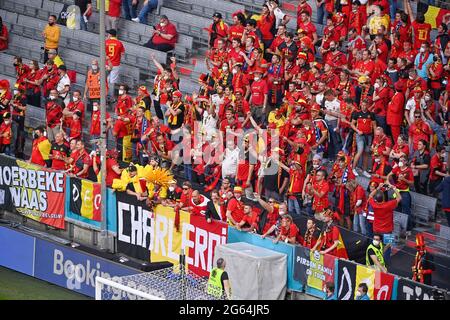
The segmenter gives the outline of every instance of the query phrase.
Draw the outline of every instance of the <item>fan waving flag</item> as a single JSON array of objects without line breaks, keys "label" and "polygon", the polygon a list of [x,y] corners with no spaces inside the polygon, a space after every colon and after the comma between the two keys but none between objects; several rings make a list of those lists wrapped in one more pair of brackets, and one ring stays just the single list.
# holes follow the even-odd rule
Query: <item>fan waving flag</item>
[{"label": "fan waving flag", "polygon": [[450,10],[437,7],[425,4],[426,3],[419,3],[418,8],[418,12],[424,12],[425,20],[425,22],[431,24],[432,28],[436,28],[442,23],[448,24],[450,21]]},{"label": "fan waving flag", "polygon": [[71,193],[70,202],[70,210],[74,213],[86,218],[97,221],[101,221],[101,185],[87,180],[83,180],[75,178],[70,178],[70,189]]}]

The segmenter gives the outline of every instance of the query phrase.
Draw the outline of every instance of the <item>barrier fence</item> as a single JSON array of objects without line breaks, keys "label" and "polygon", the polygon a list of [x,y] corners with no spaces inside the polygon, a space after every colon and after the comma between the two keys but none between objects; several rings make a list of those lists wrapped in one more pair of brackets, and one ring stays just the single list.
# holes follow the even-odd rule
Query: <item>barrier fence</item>
[{"label": "barrier fence", "polygon": [[[401,300],[432,299],[437,289],[397,276],[380,272],[349,260],[342,260],[330,255],[322,255],[301,246],[284,243],[273,243],[272,239],[263,239],[260,235],[239,231],[221,221],[207,222],[203,216],[181,211],[178,229],[174,222],[175,213],[173,208],[159,205],[152,209],[143,201],[138,201],[134,196],[108,189],[107,198],[107,231],[117,238],[117,251],[131,257],[150,262],[169,261],[177,265],[182,248],[186,254],[186,266],[197,275],[207,277],[213,264],[215,247],[219,244],[244,242],[286,254],[287,258],[287,289],[294,291],[302,291],[320,298],[324,298],[323,288],[327,281],[335,282],[335,294],[338,299],[351,300],[355,298],[355,289],[359,283],[366,282],[370,288],[369,297],[375,300]],[[0,154],[0,209],[21,214],[29,218],[63,230],[66,221],[87,229],[100,231],[101,220],[100,205],[102,201],[98,183],[71,177],[63,173],[44,168]],[[22,235],[19,242],[13,240],[16,235],[1,227],[0,239],[0,261],[0,265],[16,270],[94,297],[94,284],[88,277],[99,270],[100,258],[91,256],[89,261],[74,253],[66,253],[67,247],[44,242],[40,239]],[[353,234],[343,234],[342,240],[347,247],[352,246],[352,250],[348,250],[350,259],[360,261],[365,246],[363,241]],[[73,284],[68,280],[72,274],[65,269],[67,264],[64,259],[84,265],[73,272]],[[301,216],[294,221],[299,225],[307,225]],[[125,274],[111,267],[115,273],[120,276]],[[57,269],[59,262],[62,269]]]}]

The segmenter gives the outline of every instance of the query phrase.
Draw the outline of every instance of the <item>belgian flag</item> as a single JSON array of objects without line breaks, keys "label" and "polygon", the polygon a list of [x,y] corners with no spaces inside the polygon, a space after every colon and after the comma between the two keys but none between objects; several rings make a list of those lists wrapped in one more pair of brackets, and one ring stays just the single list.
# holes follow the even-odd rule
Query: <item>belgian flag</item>
[{"label": "belgian flag", "polygon": [[101,221],[101,185],[87,180],[83,180],[75,178],[70,178],[70,188],[71,192],[70,203],[70,209],[73,213],[89,219],[97,221]]},{"label": "belgian flag", "polygon": [[423,12],[425,17],[425,22],[431,24],[432,28],[437,28],[442,22],[447,23],[450,21],[450,10],[445,9],[433,6],[423,3],[419,2],[417,11],[419,12]]}]

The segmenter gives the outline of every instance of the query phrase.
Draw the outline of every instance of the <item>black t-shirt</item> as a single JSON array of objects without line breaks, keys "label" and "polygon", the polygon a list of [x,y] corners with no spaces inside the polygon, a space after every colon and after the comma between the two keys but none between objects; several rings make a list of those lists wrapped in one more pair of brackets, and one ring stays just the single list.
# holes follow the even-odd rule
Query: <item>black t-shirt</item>
[{"label": "black t-shirt", "polygon": [[90,0],[75,0],[75,5],[79,7],[80,9],[80,14],[83,15],[87,8],[87,5],[92,3],[92,1]]},{"label": "black t-shirt", "polygon": [[376,257],[376,255],[375,251],[371,248],[370,249],[369,248],[367,252],[369,259],[368,258],[369,262],[369,265],[373,265],[375,264],[371,258],[369,258],[373,255],[375,255]]},{"label": "black t-shirt", "polygon": [[[278,168],[278,165],[271,161],[268,168],[264,169],[264,174],[263,185],[266,190],[274,191],[275,192],[279,192],[279,189],[282,185],[285,178],[289,178],[289,177],[288,173],[284,170],[282,168],[280,173],[280,168]],[[266,172],[271,174],[266,174]]]},{"label": "black t-shirt", "polygon": [[371,134],[372,132],[372,121],[375,121],[375,117],[373,113],[369,111],[364,112],[362,111],[356,111],[352,113],[351,118],[352,120],[356,120],[356,127],[364,134]]},{"label": "black t-shirt", "polygon": [[181,128],[184,122],[184,117],[185,109],[184,104],[181,104],[178,108],[177,110],[181,110],[181,113],[180,113],[176,116],[176,120],[175,124],[171,123],[169,123],[169,128],[172,129],[176,129]]},{"label": "black t-shirt", "polygon": [[221,284],[223,289],[224,287],[224,282],[225,280],[229,280],[229,279],[228,275],[226,271],[224,271],[221,276]]}]

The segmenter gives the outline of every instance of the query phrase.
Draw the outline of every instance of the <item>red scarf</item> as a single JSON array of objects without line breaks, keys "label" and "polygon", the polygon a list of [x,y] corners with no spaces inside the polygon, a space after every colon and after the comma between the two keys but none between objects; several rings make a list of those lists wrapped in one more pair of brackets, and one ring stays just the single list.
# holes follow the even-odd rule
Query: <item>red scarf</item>
[{"label": "red scarf", "polygon": [[428,59],[430,53],[428,51],[427,53],[423,53],[420,55],[418,69],[422,69],[423,65]]}]

